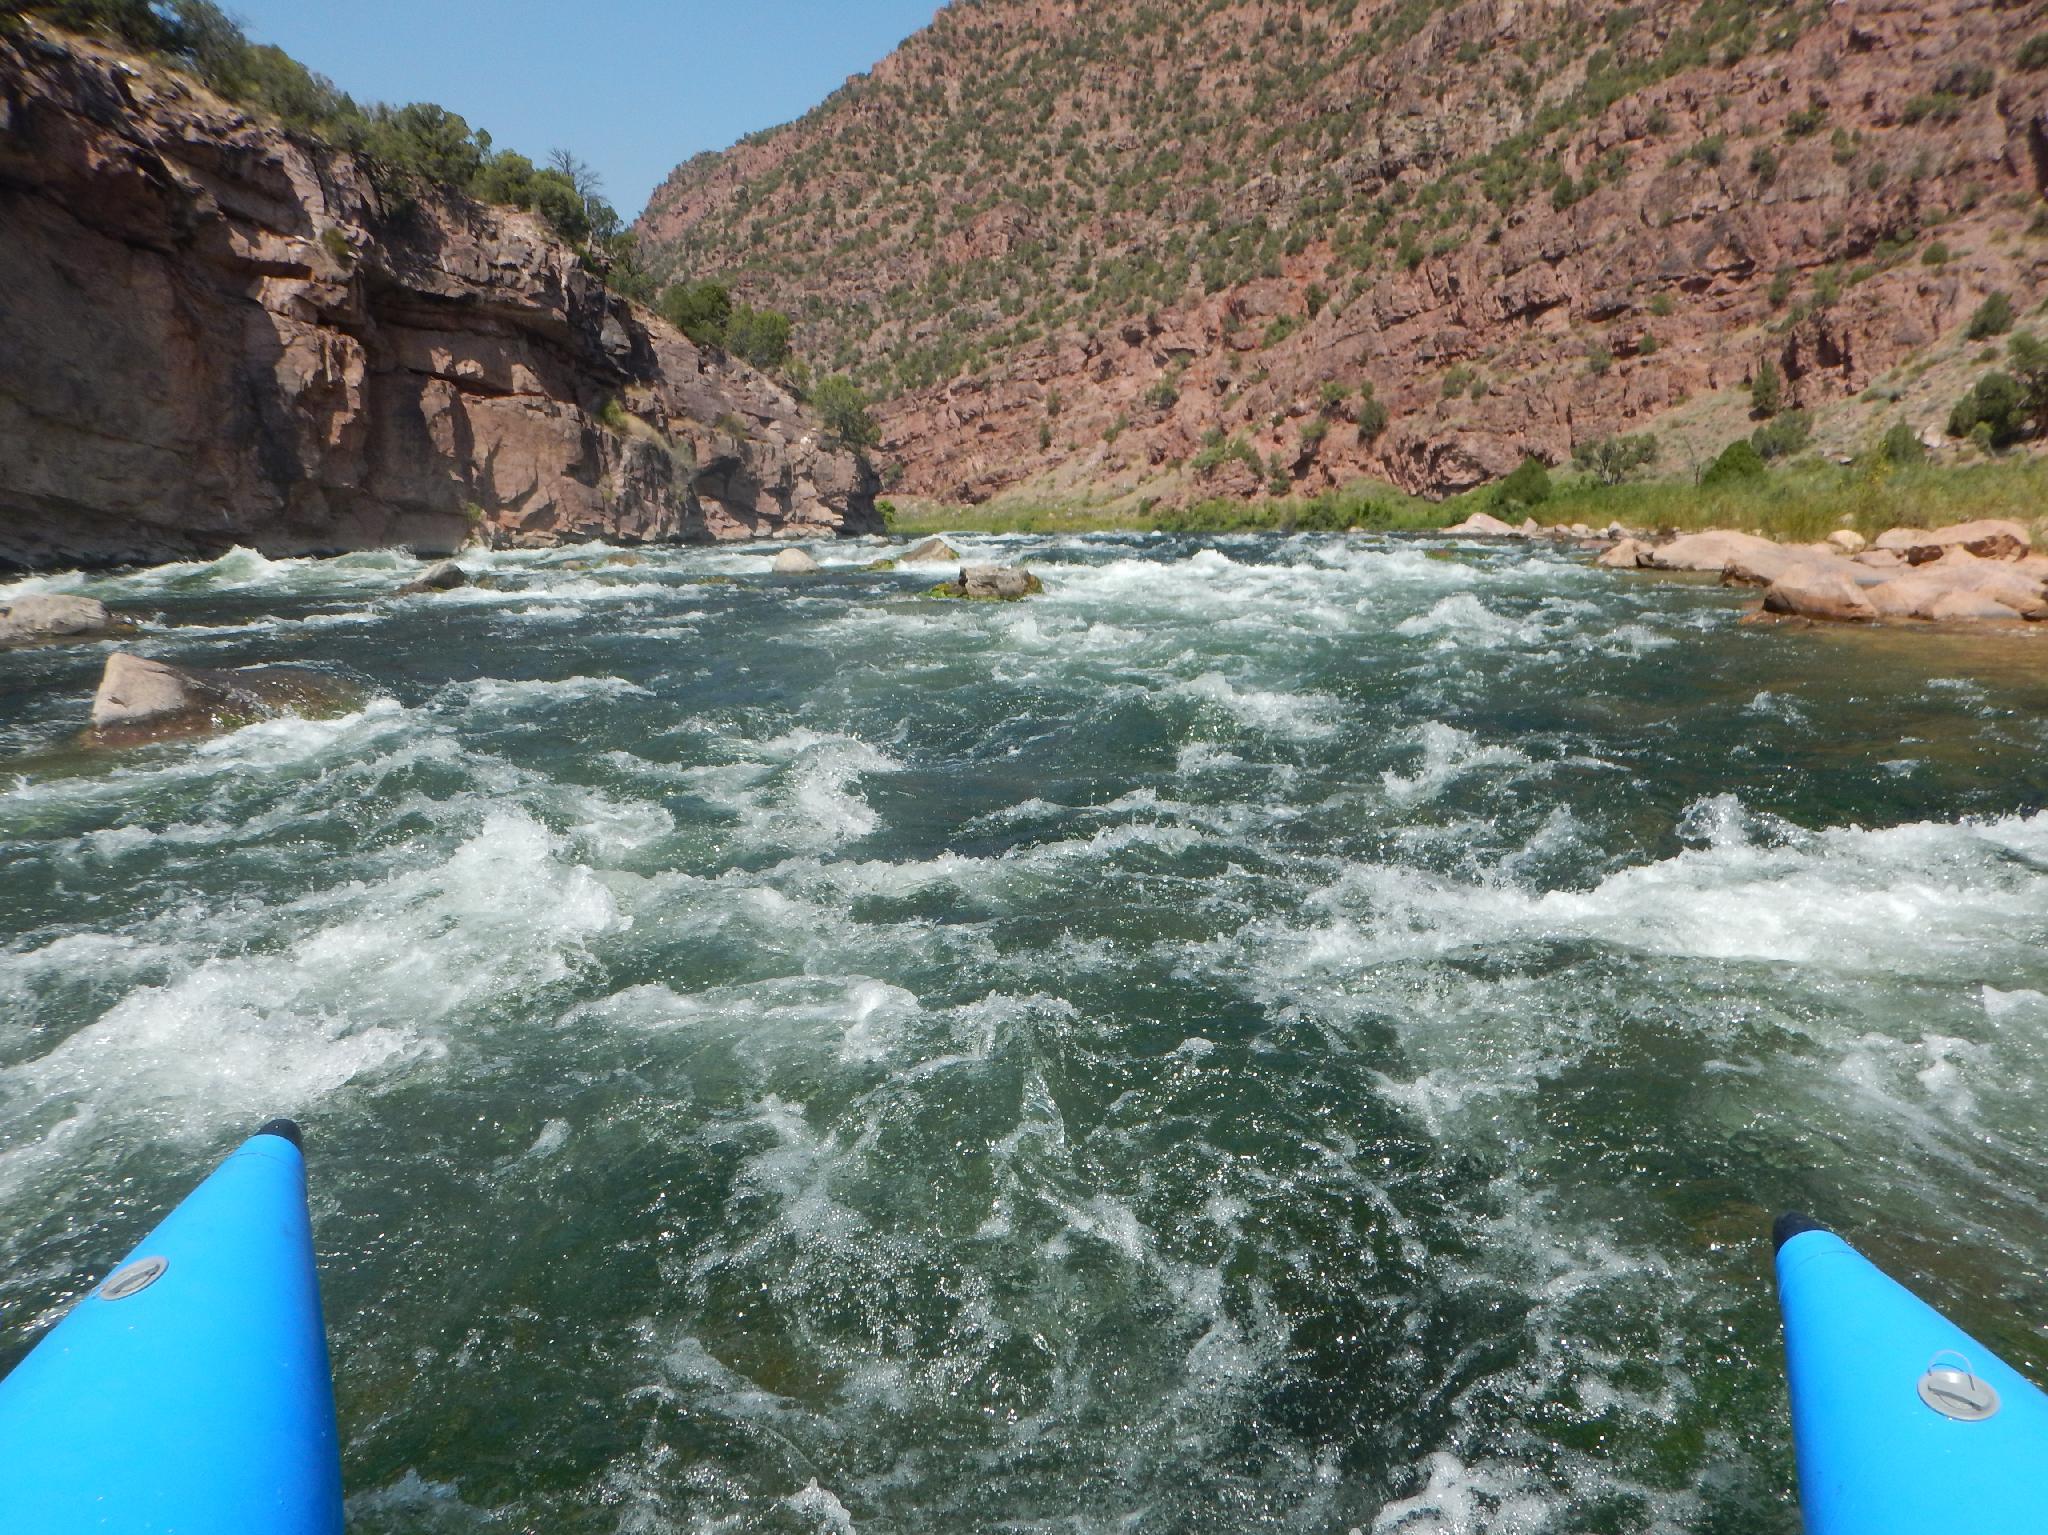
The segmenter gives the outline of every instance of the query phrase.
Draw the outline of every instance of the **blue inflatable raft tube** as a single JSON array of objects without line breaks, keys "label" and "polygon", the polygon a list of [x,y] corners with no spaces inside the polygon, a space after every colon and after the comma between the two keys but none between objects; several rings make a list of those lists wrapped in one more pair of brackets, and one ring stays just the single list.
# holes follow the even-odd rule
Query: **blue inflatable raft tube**
[{"label": "blue inflatable raft tube", "polygon": [[343,1526],[340,1469],[330,1370],[316,1278],[299,1129],[282,1119],[265,1125],[182,1202],[0,1382],[0,1533],[58,1535],[340,1535]]},{"label": "blue inflatable raft tube", "polygon": [[1953,1531],[1981,1535],[2041,1535],[2048,1530],[2048,1395],[1833,1234],[1800,1214],[1786,1214],[1775,1225],[1777,1279],[1784,1326],[1800,1496],[1807,1535],[1929,1535]]}]

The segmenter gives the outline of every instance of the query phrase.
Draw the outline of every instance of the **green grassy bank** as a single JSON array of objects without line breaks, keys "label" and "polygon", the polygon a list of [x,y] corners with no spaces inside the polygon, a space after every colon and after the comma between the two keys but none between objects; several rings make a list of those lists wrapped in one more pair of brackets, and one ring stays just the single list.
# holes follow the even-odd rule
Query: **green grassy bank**
[{"label": "green grassy bank", "polygon": [[1554,475],[1548,496],[1530,505],[1509,498],[1499,482],[1435,503],[1368,481],[1311,498],[1203,501],[1179,509],[1144,503],[1038,505],[1004,501],[973,507],[920,504],[887,506],[888,526],[897,533],[996,532],[1061,533],[1103,530],[1152,530],[1185,532],[1419,530],[1450,526],[1481,510],[1517,523],[1528,516],[1543,524],[1685,529],[1728,528],[1759,532],[1785,541],[1811,541],[1843,526],[1871,535],[1893,526],[1931,526],[1995,516],[2028,524],[2048,514],[2048,458],[2016,455],[1953,466],[1895,466],[1882,461],[1844,466],[1813,458],[1751,478],[1703,488],[1682,480],[1644,480],[1608,486],[1584,476]]}]

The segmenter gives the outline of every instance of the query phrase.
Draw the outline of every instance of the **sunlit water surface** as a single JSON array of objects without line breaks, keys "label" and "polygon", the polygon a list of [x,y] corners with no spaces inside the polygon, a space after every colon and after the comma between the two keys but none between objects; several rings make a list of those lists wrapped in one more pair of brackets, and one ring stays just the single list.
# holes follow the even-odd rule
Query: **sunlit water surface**
[{"label": "sunlit water surface", "polygon": [[1030,559],[1049,594],[1002,607],[923,600],[935,572],[862,573],[883,543],[832,546],[822,577],[777,579],[753,549],[473,556],[490,586],[397,600],[406,556],[216,563],[14,586],[85,590],[149,615],[139,649],[209,666],[292,660],[337,669],[368,689],[356,712],[96,757],[74,746],[104,646],[0,656],[0,1367],[8,1364],[213,1161],[273,1113],[306,1122],[354,1531],[948,1531],[1791,1532],[1797,1525],[1766,1225],[1781,1206],[1814,1210],[2038,1376],[2048,1373],[2048,1093],[2048,683],[2035,639],[1738,628],[1739,598],[1709,586],[1616,577],[1568,554],[1362,539],[963,539],[969,555]]}]

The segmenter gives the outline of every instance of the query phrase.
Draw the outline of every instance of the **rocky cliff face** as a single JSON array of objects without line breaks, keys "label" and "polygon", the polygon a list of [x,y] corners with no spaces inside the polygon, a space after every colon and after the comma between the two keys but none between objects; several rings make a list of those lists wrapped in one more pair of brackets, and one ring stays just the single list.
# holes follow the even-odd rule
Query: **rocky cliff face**
[{"label": "rocky cliff face", "polygon": [[865,462],[833,445],[775,381],[692,343],[610,292],[532,215],[425,193],[410,207],[391,206],[352,156],[309,143],[210,95],[181,76],[77,40],[27,31],[0,43],[0,563],[39,564],[178,558],[244,544],[278,555],[401,543],[440,552],[472,539],[515,545],[601,538],[629,542],[876,530],[873,474]]},{"label": "rocky cliff face", "polygon": [[[1767,360],[1789,381],[1787,404],[1830,407],[1857,394],[1874,409],[1830,414],[1822,441],[1847,449],[1900,417],[1931,430],[1976,354],[1960,333],[1979,301],[2003,288],[2027,311],[2048,280],[2048,68],[2022,45],[2045,30],[2040,8],[1962,0],[1848,0],[1804,6],[1685,0],[1588,7],[1573,0],[1173,0],[1142,6],[983,0],[956,6],[802,121],[679,167],[642,216],[642,240],[678,275],[726,275],[747,298],[791,309],[809,354],[836,358],[887,399],[880,417],[907,491],[974,501],[1010,490],[1195,496],[1314,491],[1365,474],[1433,494],[1495,478],[1531,451],[1555,464],[1591,437],[1656,431],[1673,468],[1747,430],[1747,383]],[[1378,433],[1356,390],[1369,381],[1391,419]]]}]

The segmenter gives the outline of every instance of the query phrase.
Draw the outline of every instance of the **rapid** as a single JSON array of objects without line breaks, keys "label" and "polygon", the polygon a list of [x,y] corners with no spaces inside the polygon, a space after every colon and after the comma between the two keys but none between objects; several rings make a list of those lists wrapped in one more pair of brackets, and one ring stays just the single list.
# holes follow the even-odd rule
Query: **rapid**
[{"label": "rapid", "polygon": [[1048,592],[1015,605],[926,600],[943,567],[866,571],[886,541],[821,545],[822,575],[776,578],[755,548],[465,555],[480,585],[395,599],[420,564],[401,552],[276,562],[257,555],[0,587],[85,592],[145,617],[132,649],[206,667],[285,661],[333,669],[362,689],[350,712],[109,753],[76,743],[106,645],[0,656],[0,1370],[259,1120],[292,1113],[305,1125],[354,1532],[1357,1531],[1364,1535],[1796,1531],[1798,1521],[1767,1225],[1781,1207],[1811,1209],[2037,1379],[2048,1376],[2048,672],[2034,636],[1740,627],[1740,597],[1712,585],[1614,575],[1558,550],[1354,536],[956,538],[968,556],[1030,563]]}]

